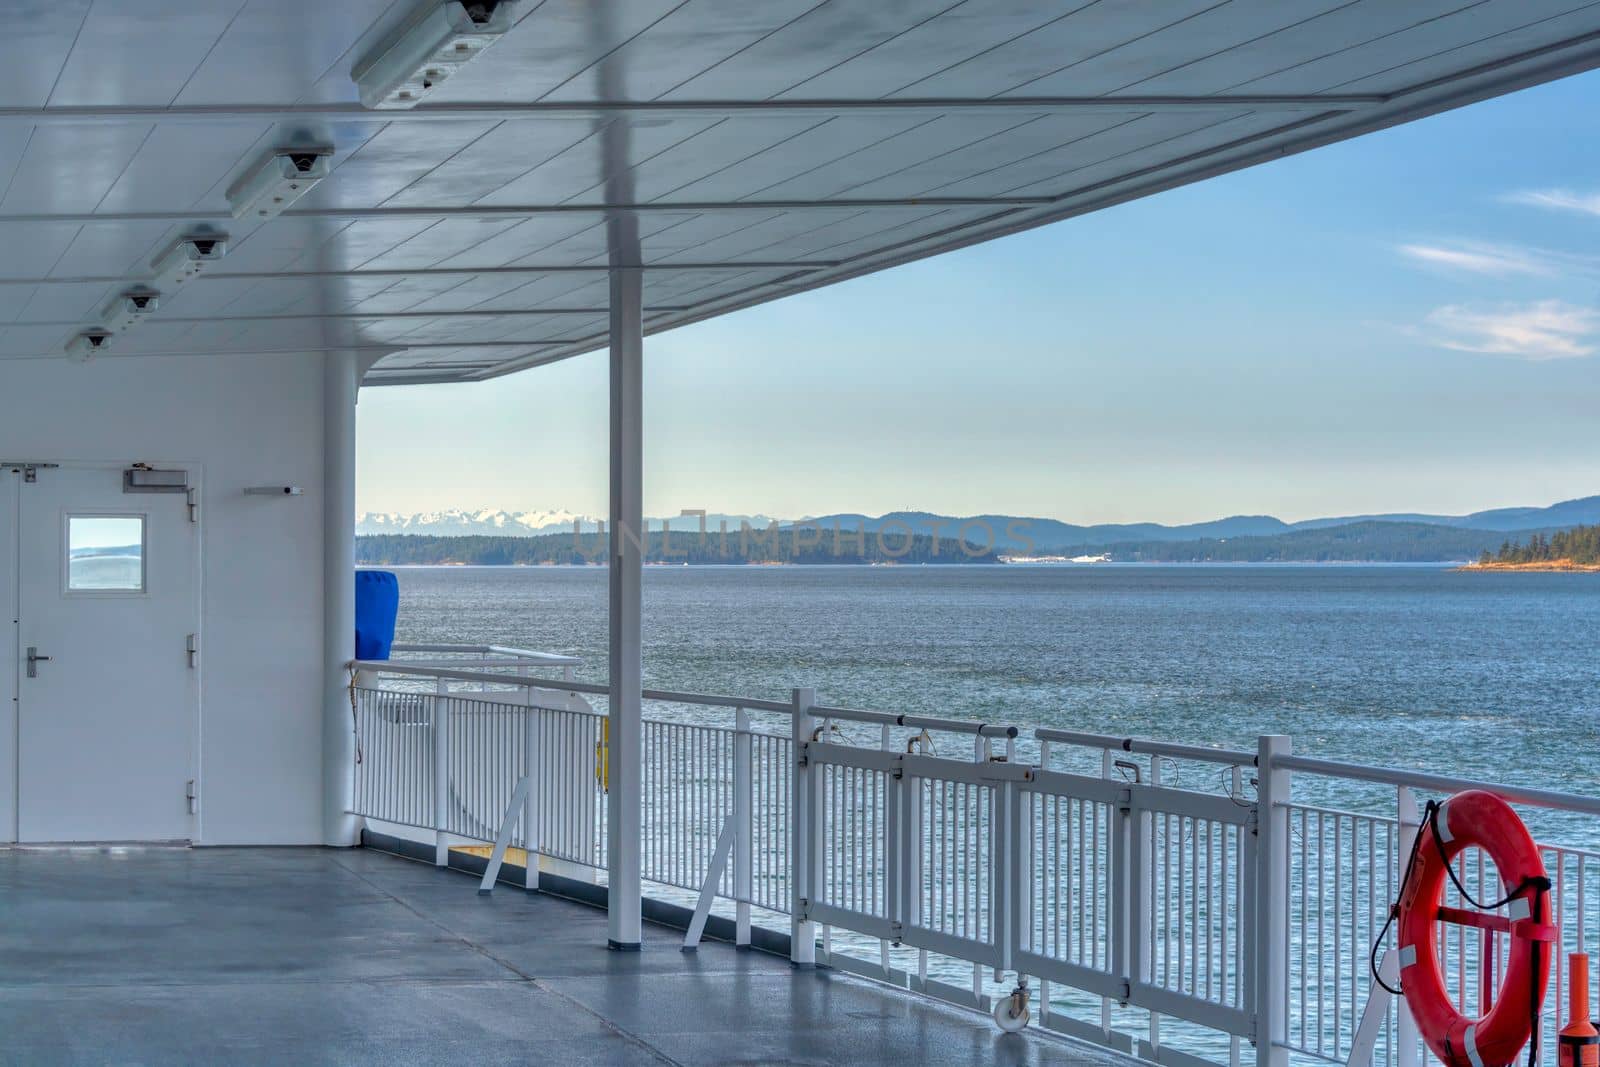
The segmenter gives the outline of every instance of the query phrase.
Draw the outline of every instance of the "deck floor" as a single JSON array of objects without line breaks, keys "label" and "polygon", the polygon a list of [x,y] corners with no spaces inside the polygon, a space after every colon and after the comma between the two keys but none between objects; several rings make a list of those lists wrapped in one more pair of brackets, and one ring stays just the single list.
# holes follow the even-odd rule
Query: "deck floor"
[{"label": "deck floor", "polygon": [[578,904],[504,887],[482,898],[468,877],[369,850],[260,849],[0,851],[0,1063],[369,1063],[738,1064],[1126,1064],[1115,1055],[1038,1036],[1000,1035],[986,1019],[831,971],[796,972],[782,959],[713,943],[685,955],[677,931],[647,927],[645,950],[633,955],[606,950],[604,913]]}]

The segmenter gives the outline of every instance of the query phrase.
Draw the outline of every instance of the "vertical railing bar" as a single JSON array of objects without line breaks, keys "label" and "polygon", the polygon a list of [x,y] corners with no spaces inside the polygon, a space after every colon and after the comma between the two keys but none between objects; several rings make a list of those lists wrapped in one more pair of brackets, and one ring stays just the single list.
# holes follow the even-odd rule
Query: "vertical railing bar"
[{"label": "vertical railing bar", "polygon": [[1343,960],[1338,948],[1342,940],[1339,927],[1342,920],[1342,906],[1344,891],[1342,872],[1344,859],[1343,838],[1344,816],[1334,816],[1333,862],[1334,866],[1334,897],[1333,928],[1330,938],[1334,956],[1333,999],[1334,1031],[1332,1035],[1333,1053],[1337,1056],[1340,1043],[1339,1034],[1343,1024],[1342,1012],[1343,992],[1342,984]]}]

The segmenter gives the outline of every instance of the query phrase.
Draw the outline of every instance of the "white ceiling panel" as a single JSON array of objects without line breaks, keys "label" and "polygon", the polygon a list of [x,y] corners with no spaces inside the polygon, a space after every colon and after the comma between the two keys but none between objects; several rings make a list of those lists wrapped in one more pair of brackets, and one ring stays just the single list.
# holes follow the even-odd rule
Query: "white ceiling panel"
[{"label": "white ceiling panel", "polygon": [[683,0],[631,0],[621,3],[586,0],[544,0],[524,15],[514,31],[494,47],[494,59],[472,64],[448,81],[435,96],[441,101],[480,101],[521,102],[539,100],[577,76],[682,5]]},{"label": "white ceiling panel", "polygon": [[746,199],[755,191],[768,188],[794,176],[799,172],[841,160],[891,137],[937,121],[939,116],[893,115],[854,116],[849,115],[829,118],[775,145],[711,173],[704,178],[678,188],[671,195],[672,200],[711,201]]},{"label": "white ceiling panel", "polygon": [[387,202],[397,206],[419,205],[435,206],[469,205],[591,137],[595,123],[581,119],[559,119],[552,121],[511,121],[500,124],[450,157]]},{"label": "white ceiling panel", "polygon": [[77,332],[54,326],[41,326],[12,324],[6,327],[0,337],[0,344],[6,352],[21,355],[25,357],[46,355],[58,358],[63,346]]},{"label": "white ceiling panel", "polygon": [[[229,174],[259,152],[267,150],[274,127],[271,123],[229,123],[156,126],[140,146],[97,205],[103,211],[135,211],[157,207],[180,209],[198,207],[207,194],[220,192],[218,176]],[[221,207],[221,201],[214,201],[212,207]]]},{"label": "white ceiling panel", "polygon": [[370,264],[379,257],[436,225],[438,220],[429,218],[400,218],[396,219],[365,219],[343,224],[335,224],[334,220],[318,219],[318,224],[325,232],[336,226],[324,239],[308,245],[288,263],[291,268],[299,270],[355,270]]},{"label": "white ceiling panel", "polygon": [[726,58],[662,95],[666,98],[705,100],[727,99],[736,100],[765,99],[773,97],[878,46],[889,41],[955,5],[953,0],[902,0],[880,3],[842,3],[835,1],[816,6],[774,32]]},{"label": "white ceiling panel", "polygon": [[258,103],[293,103],[305,95],[308,88],[339,65],[359,40],[388,9],[399,5],[390,0],[249,0],[181,89],[176,104],[224,104],[247,100]]},{"label": "white ceiling panel", "polygon": [[243,7],[243,0],[95,0],[77,33],[76,39],[48,102],[57,106],[98,104],[110,98],[122,104],[160,106],[172,103]]},{"label": "white ceiling panel", "polygon": [[[607,175],[615,176],[624,189],[632,188],[631,176],[636,169],[647,166],[653,158],[716,124],[716,118],[661,120],[652,118],[639,120],[620,119],[604,125],[582,141],[553,156],[512,181],[482,197],[477,203],[496,205],[504,204],[561,203],[575,199],[587,202],[603,202]],[[638,197],[630,192],[629,199],[636,201]]]},{"label": "white ceiling panel", "polygon": [[[362,110],[349,71],[425,0],[15,0],[0,54],[0,282],[0,357],[45,357],[93,320],[108,295],[148,277],[151,258],[196,226],[230,235],[227,259],[162,302],[152,321],[114,341],[117,354],[375,346],[392,352],[375,374],[393,380],[491,376],[603,345],[612,257],[644,266],[648,329],[657,330],[848,278],[1600,66],[1600,0],[1062,0],[526,0],[512,31],[412,112]],[[232,219],[224,192],[274,149],[307,143],[333,147],[332,174],[275,220]],[[608,245],[626,215],[640,234],[637,248]]]},{"label": "white ceiling panel", "polygon": [[[36,286],[11,284],[12,285],[0,285],[0,327],[19,318],[40,287]],[[0,330],[1,337],[4,330]]]},{"label": "white ceiling panel", "polygon": [[55,222],[0,221],[0,247],[7,249],[7,254],[0,258],[0,277],[6,278],[43,279],[49,277],[58,261],[83,228],[80,224]]},{"label": "white ceiling panel", "polygon": [[471,248],[518,224],[515,219],[446,218],[423,230],[416,235],[368,261],[365,266],[374,269],[400,269],[429,267]]},{"label": "white ceiling panel", "polygon": [[34,290],[31,298],[14,320],[21,322],[65,322],[67,329],[86,318],[96,316],[116,294],[120,286],[110,286],[104,283],[75,283],[37,286]]},{"label": "white ceiling panel", "polygon": [[1348,4],[1351,0],[1232,0],[1193,14],[1173,24],[1065,66],[1055,72],[1011,88],[1010,93],[1026,95],[1096,96],[1119,92],[1204,57],[1249,45],[1251,41],[1306,22]]},{"label": "white ceiling panel", "polygon": [[636,201],[645,202],[672,197],[680,190],[763,152],[768,151],[827,121],[823,116],[776,117],[723,119],[650,158],[647,165],[636,165],[630,173],[631,194]]},{"label": "white ceiling panel", "polygon": [[[950,151],[888,171],[881,176],[849,187],[846,191],[850,197],[876,198],[930,195],[955,187],[963,181],[1001,172],[1020,161],[1051,152],[1071,152],[1073,146],[1120,126],[1140,120],[1140,115],[1123,113],[1101,114],[1052,115],[1040,117]],[[972,192],[952,195],[990,195],[1003,191],[995,181],[975,180],[969,187]]]},{"label": "white ceiling panel", "polygon": [[17,107],[42,107],[48,99],[90,7],[90,0],[10,0],[6,6],[7,23],[5,32],[0,35],[0,98]]},{"label": "white ceiling panel", "polygon": [[1025,114],[944,116],[832,161],[798,172],[794,177],[756,191],[752,198],[823,200],[851,195],[856,187],[912,167],[968,150],[1024,128],[1037,119]]},{"label": "white ceiling panel", "polygon": [[1032,95],[1027,87],[1036,80],[1108,52],[1185,21],[1218,6],[1218,0],[1166,0],[1158,5],[1139,0],[1101,0],[1088,5],[1068,4],[1063,16],[929,75],[899,89],[897,95],[924,97],[990,96],[1010,90]]},{"label": "white ceiling panel", "polygon": [[436,123],[386,126],[351,153],[336,157],[333,173],[299,202],[304,207],[364,207],[385,203],[492,130],[499,122],[490,120],[455,124]]},{"label": "white ceiling panel", "polygon": [[[593,304],[586,305],[585,301],[572,299],[574,292],[587,290],[592,296],[596,294],[591,279],[584,275],[572,274],[549,274],[530,280],[524,279],[523,283],[515,288],[499,293],[483,293],[482,298],[466,306],[477,309],[501,311],[529,308],[604,306],[609,296],[604,294]],[[451,293],[467,301],[477,295],[477,290],[465,288]]]},{"label": "white ceiling panel", "polygon": [[[521,221],[474,246],[438,262],[439,267],[456,269],[507,266],[526,260],[542,263],[560,262],[543,256],[544,251],[559,243],[589,231],[602,231],[605,219],[599,213],[583,214],[546,215]],[[604,249],[604,234],[596,233],[593,238],[594,247]]]},{"label": "white ceiling panel", "polygon": [[399,279],[372,295],[361,299],[349,305],[351,310],[364,314],[377,314],[385,311],[408,312],[419,302],[462,285],[467,279],[457,275],[447,276],[415,276]]},{"label": "white ceiling panel", "polygon": [[[954,196],[995,196],[1007,194],[1062,193],[1080,189],[1085,182],[1077,172],[1097,164],[1170,143],[1175,139],[1202,130],[1220,131],[1215,139],[1223,142],[1233,138],[1224,132],[1229,123],[1243,117],[1237,113],[1197,112],[1145,114],[1055,148],[1014,159],[998,153],[994,164],[970,177],[925,190],[929,195]],[[1272,114],[1261,120],[1270,126],[1294,121],[1295,117]],[[1155,152],[1158,157],[1175,158],[1183,154],[1180,147]]]},{"label": "white ceiling panel", "polygon": [[[300,257],[330,241],[353,224],[337,220],[297,218],[277,219],[272,225],[258,226],[243,235],[233,222],[220,222],[215,225],[233,235],[226,261],[228,273],[243,272],[276,271],[290,268]],[[412,222],[415,227],[422,227],[426,222]],[[392,247],[392,241],[384,247]]]},{"label": "white ceiling panel", "polygon": [[[580,214],[576,218],[592,220],[597,223],[551,243],[526,256],[512,262],[512,267],[532,264],[547,265],[579,265],[609,262],[606,240],[606,229],[601,212],[591,214]],[[696,215],[664,212],[652,212],[639,220],[639,231],[646,244],[662,239],[660,235],[672,233],[693,220]],[[469,257],[465,254],[456,260],[463,261]]]},{"label": "white ceiling panel", "polygon": [[[1203,150],[1221,137],[1245,139],[1278,129],[1286,121],[1283,115],[1253,113],[1232,117],[1200,127],[1183,128],[1175,124],[1166,124],[1162,137],[1152,143],[1142,143],[1142,138],[1117,145],[1109,139],[1089,158],[1062,174],[1059,158],[1035,161],[1029,166],[1019,166],[1014,173],[999,171],[985,177],[989,182],[998,176],[1007,183],[1020,177],[1026,177],[1030,170],[1055,170],[1048,177],[1036,183],[1008,188],[1004,192],[1015,195],[1048,194],[1082,195],[1115,181],[1118,176],[1147,167],[1158,167],[1165,161]],[[987,187],[981,182],[955,184],[944,188],[961,191]]]},{"label": "white ceiling panel", "polygon": [[[1039,3],[1034,0],[966,0],[786,90],[784,96],[814,98],[883,98],[1062,19],[1087,6],[1090,0]],[[1005,87],[993,84],[984,95],[992,95]]]},{"label": "white ceiling panel", "polygon": [[603,58],[548,94],[549,100],[580,100],[600,98],[649,100],[668,93],[726,59],[754,45],[820,6],[824,0],[768,0],[759,4],[743,0],[688,0],[652,24],[646,31],[616,47]]},{"label": "white ceiling panel", "polygon": [[[464,275],[459,285],[420,300],[407,309],[416,312],[449,312],[488,308],[491,301],[519,291],[529,283],[530,275],[522,274]],[[510,299],[509,306],[513,308],[528,308],[538,306],[539,301],[520,296]],[[573,286],[581,285],[582,275],[540,275],[541,280],[569,279]]]},{"label": "white ceiling panel", "polygon": [[[1551,46],[1580,34],[1600,20],[1600,5],[1589,3],[1580,6],[1567,0],[1552,3],[1535,0],[1499,0],[1482,13],[1473,9],[1435,24],[1402,31],[1359,50],[1303,66],[1285,75],[1249,84],[1250,91],[1257,91],[1257,85],[1281,81],[1326,81],[1329,89],[1357,92],[1395,92],[1418,80],[1447,77],[1453,72],[1472,68],[1508,54],[1520,54]],[[1444,48],[1436,31],[1440,23],[1461,31],[1450,36],[1462,43]]]},{"label": "white ceiling panel", "polygon": [[1400,5],[1387,0],[1356,0],[1231,48],[1188,60],[1123,88],[1124,92],[1153,95],[1218,93],[1232,91],[1257,79],[1281,73],[1352,48],[1365,47],[1407,29],[1421,26],[1461,10],[1465,0],[1412,0]]},{"label": "white ceiling panel", "polygon": [[50,276],[62,278],[90,276],[109,276],[137,282],[148,274],[151,259],[164,249],[169,240],[170,227],[164,223],[141,222],[137,223],[91,223],[79,226],[70,243],[56,261]]},{"label": "white ceiling panel", "polygon": [[17,215],[95,211],[155,128],[149,122],[75,127],[37,128],[30,138],[0,204],[0,212]]}]

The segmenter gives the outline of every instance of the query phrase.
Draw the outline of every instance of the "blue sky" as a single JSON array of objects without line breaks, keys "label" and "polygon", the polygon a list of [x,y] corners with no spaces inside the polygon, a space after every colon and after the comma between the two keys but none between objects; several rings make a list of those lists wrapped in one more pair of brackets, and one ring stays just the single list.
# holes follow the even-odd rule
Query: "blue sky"
[{"label": "blue sky", "polygon": [[[1600,494],[1600,71],[646,340],[646,513],[671,514],[685,508],[785,516],[914,508],[956,514],[1003,512],[1084,521],[1193,521],[1227,514],[1270,513],[1285,518],[1390,510],[1458,512]],[[401,511],[486,507],[604,514],[606,498],[606,355],[602,352],[485,384],[364,390],[360,403],[358,508]]]}]

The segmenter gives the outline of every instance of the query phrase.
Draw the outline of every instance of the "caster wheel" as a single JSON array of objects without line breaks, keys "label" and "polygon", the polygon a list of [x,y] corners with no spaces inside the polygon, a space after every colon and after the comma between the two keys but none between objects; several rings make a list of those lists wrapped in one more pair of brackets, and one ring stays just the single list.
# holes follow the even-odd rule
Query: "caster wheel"
[{"label": "caster wheel", "polygon": [[1013,1033],[1023,1030],[1031,1021],[1031,1012],[1025,1004],[1021,1006],[1020,1012],[1016,1012],[1015,997],[1003,997],[995,1003],[992,1013],[995,1023],[1002,1032]]}]

